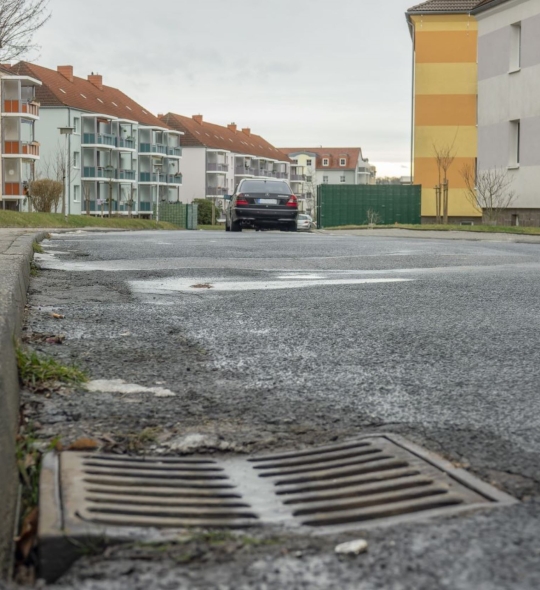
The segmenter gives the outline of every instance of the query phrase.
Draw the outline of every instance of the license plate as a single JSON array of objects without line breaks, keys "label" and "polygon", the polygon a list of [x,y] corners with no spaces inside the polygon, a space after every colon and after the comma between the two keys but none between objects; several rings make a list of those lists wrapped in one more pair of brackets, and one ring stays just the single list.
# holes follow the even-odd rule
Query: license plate
[{"label": "license plate", "polygon": [[260,204],[272,205],[276,205],[278,204],[278,200],[277,199],[259,198],[258,200],[257,198],[257,203]]}]

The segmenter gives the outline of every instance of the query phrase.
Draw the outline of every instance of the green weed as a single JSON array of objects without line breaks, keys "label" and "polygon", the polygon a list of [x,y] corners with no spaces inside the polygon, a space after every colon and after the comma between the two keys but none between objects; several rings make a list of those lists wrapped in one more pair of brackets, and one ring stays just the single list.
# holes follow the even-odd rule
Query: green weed
[{"label": "green weed", "polygon": [[39,242],[34,241],[32,245],[34,254],[35,253],[42,253],[44,252],[43,248]]},{"label": "green weed", "polygon": [[86,372],[74,366],[65,366],[53,359],[29,350],[18,347],[16,353],[20,379],[23,385],[29,389],[34,390],[46,388],[48,384],[56,382],[72,385],[79,385],[89,380]]}]

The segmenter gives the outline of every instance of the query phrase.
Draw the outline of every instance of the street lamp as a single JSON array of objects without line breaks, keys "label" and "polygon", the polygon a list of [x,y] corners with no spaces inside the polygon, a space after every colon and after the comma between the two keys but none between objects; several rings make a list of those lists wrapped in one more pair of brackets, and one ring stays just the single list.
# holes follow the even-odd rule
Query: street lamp
[{"label": "street lamp", "polygon": [[157,184],[156,207],[156,221],[158,222],[160,221],[159,216],[160,188],[160,172],[162,168],[163,164],[160,162],[154,162],[153,165],[157,180]]},{"label": "street lamp", "polygon": [[63,167],[63,186],[62,213],[67,221],[70,210],[70,199],[68,199],[67,204],[67,211],[66,208],[66,194],[67,190],[66,183],[66,173],[69,167],[70,136],[74,133],[74,127],[65,126],[67,127],[58,127],[60,134],[65,136],[65,161]]},{"label": "street lamp", "polygon": [[109,184],[108,198],[109,214],[109,218],[112,218],[112,183],[114,168],[110,163],[109,165],[105,167],[105,170],[108,176],[108,186]]}]

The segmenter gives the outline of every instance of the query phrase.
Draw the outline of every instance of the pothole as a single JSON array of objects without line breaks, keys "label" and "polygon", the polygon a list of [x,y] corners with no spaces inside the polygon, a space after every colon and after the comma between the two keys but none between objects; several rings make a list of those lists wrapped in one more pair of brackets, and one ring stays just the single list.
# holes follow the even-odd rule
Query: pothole
[{"label": "pothole", "polygon": [[41,576],[51,582],[64,572],[79,555],[81,544],[98,539],[119,542],[130,540],[160,540],[189,527],[218,528],[227,529],[271,525],[306,534],[322,534],[394,524],[405,521],[509,504],[516,500],[430,452],[398,436],[381,434],[362,437],[344,443],[265,456],[220,458],[196,457],[134,457],[76,452],[50,453],[44,458],[41,483],[39,536]]}]

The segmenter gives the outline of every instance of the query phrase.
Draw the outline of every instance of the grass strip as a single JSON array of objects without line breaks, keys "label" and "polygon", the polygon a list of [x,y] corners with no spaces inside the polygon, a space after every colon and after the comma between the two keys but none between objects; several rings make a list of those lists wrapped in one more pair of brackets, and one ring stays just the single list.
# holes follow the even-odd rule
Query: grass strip
[{"label": "grass strip", "polygon": [[62,214],[48,213],[29,213],[0,210],[0,228],[80,228],[93,227],[100,228],[153,230],[158,229],[175,230],[179,229],[174,225],[166,222],[157,222],[153,220],[121,218],[122,217],[103,218],[84,215],[71,215],[66,218]]},{"label": "grass strip", "polygon": [[361,230],[374,229],[399,229],[423,231],[455,231],[485,233],[500,233],[530,235],[540,235],[540,227],[502,226],[475,225],[469,226],[464,226],[455,224],[449,225],[427,224],[411,225],[413,224],[396,224],[392,225],[378,225],[373,228],[363,225],[348,225],[322,228],[326,230],[334,231],[339,230],[350,230],[357,229]]}]

